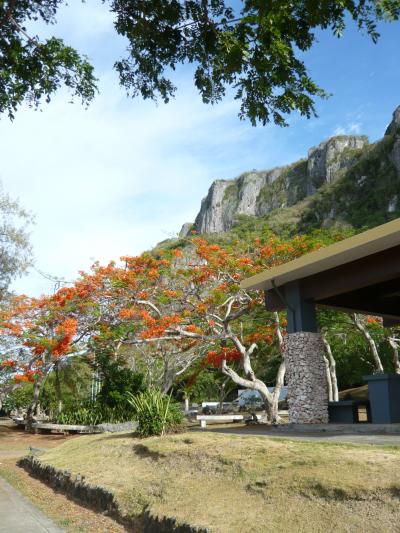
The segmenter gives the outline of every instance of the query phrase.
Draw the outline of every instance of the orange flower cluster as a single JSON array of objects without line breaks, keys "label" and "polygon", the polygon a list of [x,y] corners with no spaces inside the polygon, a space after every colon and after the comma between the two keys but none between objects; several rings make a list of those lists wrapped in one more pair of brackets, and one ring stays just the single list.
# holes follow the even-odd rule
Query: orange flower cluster
[{"label": "orange flower cluster", "polygon": [[137,294],[137,298],[142,299],[146,299],[150,296],[149,295],[148,291],[141,291]]},{"label": "orange flower cluster", "polygon": [[176,298],[178,295],[176,291],[168,289],[166,289],[162,292],[164,292],[164,295],[170,298]]},{"label": "orange flower cluster", "polygon": [[234,348],[228,348],[224,347],[219,351],[209,351],[205,359],[205,364],[213,367],[217,368],[221,367],[223,361],[229,362],[240,361],[241,357],[240,351]]},{"label": "orange flower cluster", "polygon": [[13,334],[14,335],[18,335],[20,334],[22,329],[20,325],[15,323],[9,322],[11,321],[5,321],[7,322],[3,322],[2,327],[5,331],[5,333]]},{"label": "orange flower cluster", "polygon": [[159,277],[159,268],[170,264],[168,260],[164,259],[156,259],[148,254],[143,254],[142,256],[132,257],[126,257],[128,256],[121,257],[121,260],[125,262],[128,270],[136,275],[144,275],[148,276],[151,270],[154,276]]},{"label": "orange flower cluster", "polygon": [[133,318],[139,316],[139,314],[137,310],[132,308],[122,308],[119,313],[119,317],[122,319],[128,319]]},{"label": "orange flower cluster", "polygon": [[15,368],[17,364],[16,361],[12,360],[4,360],[0,362],[0,367],[7,368],[11,368],[9,369]]},{"label": "orange flower cluster", "polygon": [[17,374],[14,378],[14,379],[16,383],[27,382],[34,382],[35,380],[35,376],[37,372],[36,372],[32,370],[27,370],[22,374]]},{"label": "orange flower cluster", "polygon": [[207,261],[209,265],[221,267],[227,265],[228,256],[228,252],[220,247],[218,244],[212,244],[208,243],[205,239],[201,238],[197,238],[192,240],[196,246],[196,254]]},{"label": "orange flower cluster", "polygon": [[76,333],[78,324],[76,319],[72,318],[68,318],[61,324],[56,328],[56,333],[62,337],[58,340],[57,340],[51,351],[53,356],[58,356],[63,355],[67,353],[70,347],[73,338]]},{"label": "orange flower cluster", "polygon": [[256,342],[260,342],[262,341],[267,343],[268,344],[272,344],[273,342],[273,337],[271,334],[259,331],[258,331],[248,335],[247,340],[251,343]]},{"label": "orange flower cluster", "polygon": [[260,256],[264,259],[269,258],[274,255],[274,250],[271,245],[266,245],[260,249]]},{"label": "orange flower cluster", "polygon": [[206,312],[207,308],[206,304],[205,303],[201,303],[199,304],[198,304],[196,309],[199,314],[204,314]]},{"label": "orange flower cluster", "polygon": [[67,302],[73,299],[76,294],[76,291],[72,288],[62,287],[64,288],[61,288],[54,294],[53,299],[61,307],[65,306]]},{"label": "orange flower cluster", "polygon": [[204,266],[202,267],[198,267],[193,269],[193,274],[192,279],[194,283],[203,283],[210,279],[213,275],[214,274],[213,270],[209,267],[208,266]]},{"label": "orange flower cluster", "polygon": [[201,329],[198,326],[191,324],[185,327],[185,329],[186,331],[194,333],[201,334],[203,333]]},{"label": "orange flower cluster", "polygon": [[147,329],[141,332],[139,336],[143,339],[147,339],[156,338],[163,335],[170,327],[179,325],[183,319],[177,315],[166,316],[159,319],[155,319],[146,311],[142,311],[141,314],[142,318],[146,321]]}]

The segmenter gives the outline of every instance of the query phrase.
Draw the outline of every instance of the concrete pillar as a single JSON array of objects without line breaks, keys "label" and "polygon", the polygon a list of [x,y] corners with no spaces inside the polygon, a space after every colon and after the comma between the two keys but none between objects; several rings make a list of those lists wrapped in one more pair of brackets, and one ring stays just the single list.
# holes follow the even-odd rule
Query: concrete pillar
[{"label": "concrete pillar", "polygon": [[288,333],[285,338],[285,350],[286,372],[288,391],[289,422],[299,424],[328,423],[328,404],[326,370],[323,357],[324,349],[321,333],[303,332]]}]

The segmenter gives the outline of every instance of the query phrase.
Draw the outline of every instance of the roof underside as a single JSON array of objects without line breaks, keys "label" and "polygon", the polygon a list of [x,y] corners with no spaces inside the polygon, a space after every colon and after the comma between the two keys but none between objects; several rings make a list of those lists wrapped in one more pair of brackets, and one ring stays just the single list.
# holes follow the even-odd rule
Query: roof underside
[{"label": "roof underside", "polygon": [[[279,287],[293,281],[306,279],[324,273],[331,274],[325,278],[325,283],[338,282],[332,276],[335,270],[340,268],[342,276],[348,270],[353,272],[352,277],[354,277],[354,266],[358,270],[357,263],[365,258],[374,257],[375,268],[380,268],[383,258],[380,254],[391,249],[396,249],[396,254],[390,254],[390,260],[396,260],[395,269],[400,276],[400,218],[393,221],[377,227],[296,259],[287,263],[263,272],[242,281],[241,285],[242,289],[258,289],[269,290],[275,287]],[[372,278],[369,283],[374,283]]]},{"label": "roof underside", "polygon": [[320,306],[344,311],[364,313],[384,317],[386,325],[400,323],[400,219],[396,220],[307,255],[243,281],[241,286],[246,289],[264,289],[266,297],[266,308],[271,311],[278,311],[287,308],[285,292],[294,284],[299,288],[302,300],[313,301]]}]

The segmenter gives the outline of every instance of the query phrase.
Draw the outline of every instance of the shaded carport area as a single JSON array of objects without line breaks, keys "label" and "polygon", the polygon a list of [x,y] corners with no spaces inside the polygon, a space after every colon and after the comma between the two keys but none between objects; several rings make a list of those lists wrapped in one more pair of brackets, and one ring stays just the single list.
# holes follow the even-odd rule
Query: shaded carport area
[{"label": "shaded carport area", "polygon": [[400,323],[400,219],[395,220],[263,272],[243,281],[242,289],[264,289],[266,309],[270,311],[287,311],[288,324],[285,345],[285,355],[287,371],[289,414],[292,423],[328,423],[328,407],[326,373],[323,355],[324,351],[322,336],[317,327],[316,312],[317,306],[348,312],[361,313],[383,317],[385,327]]}]

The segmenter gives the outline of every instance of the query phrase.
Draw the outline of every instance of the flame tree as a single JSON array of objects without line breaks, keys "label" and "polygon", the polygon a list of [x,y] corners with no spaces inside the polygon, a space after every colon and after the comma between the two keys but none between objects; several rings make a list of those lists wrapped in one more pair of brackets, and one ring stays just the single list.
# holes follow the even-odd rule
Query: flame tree
[{"label": "flame tree", "polygon": [[285,262],[340,238],[341,234],[321,232],[315,235],[281,238],[269,233],[252,241],[236,239],[218,243],[196,236],[175,243],[172,247],[135,257],[123,257],[120,264],[94,265],[89,273],[82,272],[79,279],[70,287],[63,287],[53,295],[39,299],[17,298],[10,310],[2,315],[2,329],[17,340],[30,357],[26,372],[34,372],[34,396],[29,415],[36,410],[42,378],[52,369],[56,370],[61,359],[78,353],[89,355],[101,351],[115,357],[128,353],[135,358],[141,357],[145,365],[162,371],[157,383],[164,391],[196,361],[200,359],[217,368],[237,385],[258,391],[265,401],[269,420],[278,420],[277,406],[280,389],[284,383],[285,366],[282,356],[277,373],[274,393],[269,391],[264,381],[257,376],[254,363],[270,347],[282,355],[286,325],[277,314],[269,314],[264,311],[262,293],[242,291],[239,284],[243,278]]}]

